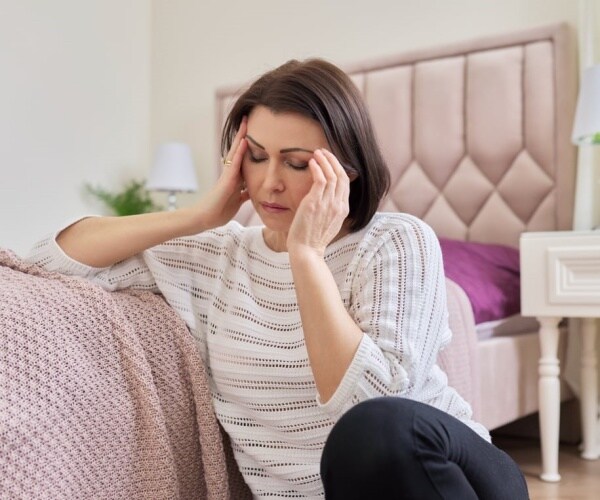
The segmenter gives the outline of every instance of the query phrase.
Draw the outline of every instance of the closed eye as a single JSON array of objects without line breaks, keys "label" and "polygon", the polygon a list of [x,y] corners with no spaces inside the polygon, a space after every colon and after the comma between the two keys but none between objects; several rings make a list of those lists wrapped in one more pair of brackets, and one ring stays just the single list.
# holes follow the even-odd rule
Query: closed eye
[{"label": "closed eye", "polygon": [[306,162],[298,162],[300,163],[293,162],[289,160],[285,162],[285,164],[295,170],[304,170],[308,167],[308,163]]},{"label": "closed eye", "polygon": [[255,156],[250,150],[248,156],[250,161],[254,163],[259,163],[264,161],[268,158],[265,157]]}]

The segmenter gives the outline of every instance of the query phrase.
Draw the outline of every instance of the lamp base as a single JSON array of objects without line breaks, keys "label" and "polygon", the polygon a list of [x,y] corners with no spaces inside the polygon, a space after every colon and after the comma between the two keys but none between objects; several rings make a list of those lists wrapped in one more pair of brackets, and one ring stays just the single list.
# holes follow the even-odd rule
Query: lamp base
[{"label": "lamp base", "polygon": [[176,210],[177,207],[176,202],[176,192],[172,191],[170,191],[168,195],[168,210],[171,211]]}]

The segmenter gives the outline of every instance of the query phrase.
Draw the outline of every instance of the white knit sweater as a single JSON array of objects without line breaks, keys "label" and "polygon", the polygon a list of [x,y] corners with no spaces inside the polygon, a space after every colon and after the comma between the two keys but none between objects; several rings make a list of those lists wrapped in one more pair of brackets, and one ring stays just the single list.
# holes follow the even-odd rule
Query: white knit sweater
[{"label": "white knit sweater", "polygon": [[438,352],[449,340],[444,275],[440,249],[435,234],[425,223],[407,214],[377,214],[364,230],[347,235],[329,246],[324,257],[337,283],[343,303],[364,334],[356,354],[335,394],[324,405],[319,400],[307,355],[288,254],[274,252],[265,245],[261,227],[244,228],[235,222],[198,235],[169,241],[106,269],[92,268],[66,257],[52,236],[36,244],[29,258],[51,270],[83,276],[109,290],[131,287],[150,289],[162,293],[171,306],[183,317],[197,341],[208,370],[217,417],[229,435],[241,472],[256,498],[323,498],[319,471],[320,455],[330,429],[345,411],[362,400],[383,395],[403,396],[429,404],[462,420],[485,439],[490,439],[486,429],[471,420],[471,407],[447,383],[447,378],[436,363]]}]

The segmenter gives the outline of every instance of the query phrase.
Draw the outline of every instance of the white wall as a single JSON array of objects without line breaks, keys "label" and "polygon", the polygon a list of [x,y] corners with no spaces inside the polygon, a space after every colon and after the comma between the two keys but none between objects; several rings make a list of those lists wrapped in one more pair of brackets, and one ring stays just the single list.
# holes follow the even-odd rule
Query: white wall
[{"label": "white wall", "polygon": [[215,139],[213,102],[215,89],[221,85],[242,83],[291,58],[321,56],[339,64],[420,48],[557,21],[566,21],[575,26],[579,20],[576,0],[260,0],[174,0],[168,1],[154,0],[152,79],[152,143],[175,138],[191,144],[198,162],[202,189],[207,189],[214,180]]},{"label": "white wall", "polygon": [[[99,206],[82,195],[82,186],[86,181],[115,188],[128,178],[146,176],[154,147],[164,140],[182,140],[192,145],[203,193],[213,182],[215,156],[214,93],[218,86],[244,82],[291,58],[321,56],[340,64],[371,57],[561,20],[577,25],[577,1],[565,0],[253,0],[0,0],[0,245],[24,254],[35,240],[75,215],[97,211]],[[182,203],[189,203],[200,195],[189,195]]]},{"label": "white wall", "polygon": [[150,88],[150,54],[151,4],[146,0],[0,0],[0,245],[25,255],[33,242],[75,215],[100,211],[100,206],[82,195],[85,181],[113,188],[125,179],[145,173],[149,148]]}]

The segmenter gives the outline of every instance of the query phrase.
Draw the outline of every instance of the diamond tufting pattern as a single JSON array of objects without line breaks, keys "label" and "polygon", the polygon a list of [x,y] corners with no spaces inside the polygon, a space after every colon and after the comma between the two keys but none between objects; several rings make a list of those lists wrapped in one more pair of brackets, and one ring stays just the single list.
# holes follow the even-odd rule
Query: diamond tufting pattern
[{"label": "diamond tufting pattern", "polygon": [[468,51],[462,54],[423,60],[363,72],[355,81],[360,82],[384,156],[393,173],[391,190],[380,208],[413,213],[428,222],[439,235],[454,238],[517,245],[519,234],[526,230],[559,229],[557,188],[556,113],[555,100],[559,91],[556,86],[553,40],[548,39],[489,50]]}]

